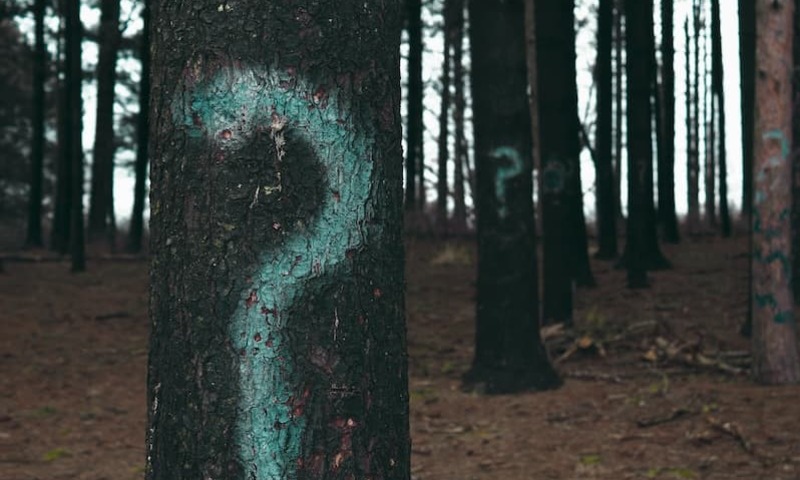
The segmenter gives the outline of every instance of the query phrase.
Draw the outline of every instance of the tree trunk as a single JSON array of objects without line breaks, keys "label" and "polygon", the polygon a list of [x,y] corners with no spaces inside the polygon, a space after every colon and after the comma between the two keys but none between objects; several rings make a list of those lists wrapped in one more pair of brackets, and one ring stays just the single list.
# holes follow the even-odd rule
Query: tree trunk
[{"label": "tree trunk", "polygon": [[597,54],[595,77],[597,88],[597,110],[595,151],[597,159],[596,164],[596,205],[598,248],[595,257],[599,259],[611,259],[617,256],[617,240],[614,181],[614,171],[612,157],[612,96],[612,60],[613,0],[600,0],[598,8]]},{"label": "tree trunk", "polygon": [[673,0],[661,0],[661,57],[662,89],[661,87],[662,137],[658,157],[658,209],[659,223],[661,227],[663,240],[669,243],[678,243],[680,239],[675,201],[675,179],[674,175],[675,153],[674,141],[675,135],[675,98],[674,43]]},{"label": "tree trunk", "polygon": [[739,39],[740,61],[741,95],[742,149],[743,168],[742,209],[742,216],[748,220],[752,206],[752,184],[753,158],[754,139],[753,134],[754,130],[755,72],[756,35],[755,30],[755,0],[739,0]]},{"label": "tree trunk", "polygon": [[114,109],[117,55],[121,36],[119,29],[120,0],[102,0],[99,33],[99,52],[97,68],[97,101],[96,120],[88,224],[88,242],[93,243],[103,239],[109,240],[111,249],[114,249],[115,230],[113,208],[113,187],[114,157],[116,148],[114,133]]},{"label": "tree trunk", "polygon": [[615,123],[614,134],[615,153],[614,162],[614,197],[616,217],[620,225],[624,219],[622,211],[622,166],[624,162],[623,149],[623,101],[625,93],[623,83],[623,73],[625,66],[624,57],[624,32],[623,25],[625,16],[623,0],[615,0],[615,22],[614,26],[615,50],[615,98],[614,119]]},{"label": "tree trunk", "polygon": [[152,263],[147,479],[408,479],[410,450],[403,299],[402,182],[399,61],[400,3],[371,0],[328,2],[242,0],[233,4],[162,2],[154,3],[152,91]]},{"label": "tree trunk", "polygon": [[137,154],[135,164],[134,202],[131,217],[127,250],[132,253],[139,253],[142,249],[144,229],[144,218],[145,196],[147,178],[148,156],[148,121],[150,89],[150,0],[144,0],[142,13],[143,29],[141,38],[140,57],[142,67],[139,94],[139,111],[137,125]]},{"label": "tree trunk", "polygon": [[453,42],[452,19],[452,12],[453,4],[452,0],[444,0],[442,13],[444,21],[443,34],[443,56],[440,99],[438,149],[437,193],[436,214],[437,232],[441,234],[447,234],[447,210],[449,188],[448,187],[449,135],[449,109],[451,101],[450,89],[451,47]]},{"label": "tree trunk", "polygon": [[31,247],[43,247],[42,224],[43,179],[45,132],[45,93],[46,63],[46,48],[44,36],[44,26],[46,5],[44,0],[34,0],[35,44],[33,74],[33,108],[31,150],[31,169],[26,246]]},{"label": "tree trunk", "polygon": [[641,288],[647,286],[646,231],[646,209],[647,176],[652,177],[651,111],[650,106],[652,52],[650,46],[652,35],[652,0],[625,0],[625,13],[627,20],[625,42],[626,46],[627,102],[628,166],[628,214],[625,252],[624,256],[628,274],[628,287],[633,288]]},{"label": "tree trunk", "polygon": [[691,95],[691,100],[689,105],[691,113],[691,122],[690,126],[692,134],[687,167],[687,197],[688,208],[687,223],[690,234],[698,233],[700,215],[699,206],[700,143],[699,132],[700,119],[699,96],[700,70],[699,57],[700,13],[699,0],[692,0],[693,43],[692,47],[693,59]]},{"label": "tree trunk", "polygon": [[756,58],[758,73],[755,88],[755,154],[753,224],[752,279],[753,301],[753,373],[757,382],[768,384],[797,383],[800,379],[800,364],[798,357],[791,285],[791,219],[792,163],[790,159],[792,122],[792,42],[794,3],[790,2],[779,4],[762,0],[756,5],[757,29]]},{"label": "tree trunk", "polygon": [[512,0],[498,4],[472,0],[469,4],[472,86],[478,197],[478,255],[476,348],[472,367],[464,377],[465,387],[492,393],[501,393],[552,388],[561,383],[550,363],[539,334],[537,270],[532,194],[531,123],[527,99],[527,81],[524,26],[524,0]]},{"label": "tree trunk", "polygon": [[71,154],[68,123],[67,84],[66,79],[67,66],[65,48],[66,40],[67,6],[67,0],[58,0],[58,6],[61,25],[59,29],[61,34],[59,39],[57,61],[62,74],[58,80],[57,93],[58,114],[57,127],[57,146],[56,189],[54,197],[54,208],[53,221],[51,229],[51,249],[63,255],[69,253],[70,239],[70,208],[72,195],[71,164]]},{"label": "tree trunk", "polygon": [[712,12],[712,87],[716,100],[718,115],[718,150],[717,157],[719,176],[719,212],[722,234],[725,238],[731,236],[731,225],[728,201],[726,139],[726,121],[725,98],[723,80],[724,76],[721,41],[721,24],[719,0],[712,0],[711,4]]},{"label": "tree trunk", "polygon": [[406,11],[407,29],[409,41],[408,66],[407,131],[406,176],[405,204],[407,210],[422,209],[425,203],[424,188],[423,108],[422,50],[423,50],[421,12],[422,6],[421,0],[406,0]]},{"label": "tree trunk", "polygon": [[450,0],[453,4],[453,75],[454,93],[453,106],[455,150],[454,155],[454,185],[453,189],[454,203],[452,230],[459,234],[464,234],[467,230],[467,215],[465,199],[465,184],[464,170],[466,165],[468,152],[465,131],[464,113],[465,109],[463,56],[464,30],[464,0]]},{"label": "tree trunk", "polygon": [[[708,39],[704,34],[703,41],[703,122],[705,130],[705,153],[706,157],[705,166],[705,212],[708,225],[712,231],[717,227],[716,207],[716,149],[715,140],[716,130],[715,125],[716,109],[714,103],[713,80],[712,76],[713,62],[711,56],[713,52],[709,50]],[[708,80],[712,80],[711,85]]]},{"label": "tree trunk", "polygon": [[795,8],[794,12],[793,53],[793,100],[792,133],[793,144],[791,157],[793,169],[792,198],[793,202],[792,213],[792,276],[793,298],[795,304],[800,303],[800,144],[800,22],[800,8]]},{"label": "tree trunk", "polygon": [[82,119],[82,71],[81,54],[82,26],[80,18],[80,0],[67,0],[65,55],[66,114],[64,119],[66,123],[66,140],[65,149],[69,151],[71,172],[70,221],[70,239],[71,271],[80,273],[86,269],[85,258],[84,224],[83,207],[83,180]]}]

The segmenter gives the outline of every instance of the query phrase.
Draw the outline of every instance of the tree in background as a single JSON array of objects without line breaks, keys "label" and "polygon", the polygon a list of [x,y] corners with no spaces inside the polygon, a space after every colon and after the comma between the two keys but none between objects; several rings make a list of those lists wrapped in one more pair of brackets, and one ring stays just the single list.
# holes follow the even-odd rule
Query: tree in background
[{"label": "tree in background", "polygon": [[65,112],[62,120],[65,124],[65,141],[64,148],[69,158],[71,187],[69,200],[70,240],[71,268],[73,272],[85,271],[85,255],[83,197],[83,165],[82,134],[82,80],[81,45],[83,28],[80,18],[80,0],[66,0],[65,55]]},{"label": "tree in background", "polygon": [[612,156],[612,122],[613,118],[612,105],[613,96],[612,83],[612,38],[614,18],[613,0],[600,0],[598,8],[597,45],[597,56],[595,74],[595,81],[597,85],[597,110],[595,151],[596,155],[596,203],[598,250],[594,256],[599,259],[613,259],[617,254],[616,205],[614,183],[614,172]]},{"label": "tree in background", "polygon": [[66,39],[66,29],[68,10],[67,4],[69,0],[58,0],[57,5],[60,23],[59,29],[57,62],[59,71],[56,97],[57,109],[57,140],[56,185],[53,203],[53,219],[51,227],[51,237],[50,248],[61,254],[69,253],[71,224],[70,216],[72,192],[72,154],[68,116],[68,100],[66,75],[67,67],[65,51]]},{"label": "tree in background", "polygon": [[88,242],[93,243],[104,238],[108,240],[110,248],[114,250],[115,225],[113,184],[114,160],[116,148],[114,122],[114,109],[117,59],[121,36],[119,28],[120,0],[102,0],[99,33],[99,52],[97,68],[97,95],[96,126],[94,144],[88,222]]},{"label": "tree in background", "polygon": [[244,478],[359,478],[408,479],[410,475],[405,327],[403,306],[402,173],[399,61],[400,3],[368,0],[311,3],[299,0],[278,3],[247,0],[233,4],[157,2],[153,5],[152,224],[151,343],[149,369],[149,419],[146,479]]},{"label": "tree in background", "polygon": [[674,45],[673,0],[660,0],[661,14],[661,76],[662,80],[660,92],[656,92],[656,96],[661,94],[661,139],[658,152],[658,222],[661,228],[663,240],[669,243],[678,243],[680,239],[675,201],[675,179],[674,175],[675,153],[674,141],[675,135],[675,98]]},{"label": "tree in background", "polygon": [[560,380],[550,363],[539,334],[538,296],[534,214],[532,195],[531,123],[528,103],[523,0],[513,0],[499,4],[476,0],[469,1],[472,95],[473,101],[478,205],[477,210],[478,263],[475,355],[471,368],[463,378],[465,388],[495,393],[548,389],[560,385]]},{"label": "tree in background", "polygon": [[34,21],[34,36],[35,40],[33,74],[33,106],[31,148],[31,159],[30,166],[31,170],[29,194],[26,246],[31,247],[40,247],[44,246],[42,230],[42,212],[44,173],[45,130],[45,113],[46,109],[45,92],[46,71],[47,67],[45,37],[44,38],[46,0],[35,0],[33,5]]},{"label": "tree in background", "polygon": [[144,231],[144,211],[148,161],[148,145],[149,137],[148,132],[150,76],[150,0],[144,0],[142,12],[143,28],[139,53],[142,67],[139,91],[139,107],[137,127],[137,136],[136,159],[134,168],[135,172],[134,201],[131,217],[127,250],[132,253],[137,253],[141,251]]},{"label": "tree in background", "polygon": [[[687,37],[686,48],[691,51],[693,60],[689,76],[687,76],[687,98],[687,126],[689,138],[687,161],[687,226],[690,234],[698,233],[700,217],[699,202],[700,146],[699,130],[700,120],[699,95],[700,73],[699,53],[700,47],[699,42],[701,25],[700,8],[700,0],[692,0],[692,26],[691,48],[687,29],[685,29]],[[690,84],[688,78],[693,80]]]},{"label": "tree in background", "polygon": [[405,204],[407,210],[423,209],[425,201],[424,185],[423,112],[423,100],[422,57],[423,50],[421,13],[422,9],[422,0],[406,0],[406,25],[409,41],[408,66],[407,128],[407,135]]},{"label": "tree in background", "polygon": [[719,191],[719,213],[722,235],[729,238],[731,234],[731,224],[728,200],[727,171],[726,125],[725,95],[723,81],[724,76],[723,69],[721,31],[720,0],[711,0],[712,16],[711,28],[712,32],[712,89],[718,113],[718,144],[717,158],[719,179],[718,183]]},{"label": "tree in background", "polygon": [[792,178],[791,143],[792,121],[792,55],[794,2],[778,3],[759,0],[756,5],[756,65],[759,73],[755,85],[755,132],[753,183],[754,189],[754,203],[752,207],[752,284],[753,372],[756,382],[768,384],[797,383],[800,379],[800,362],[798,358],[794,308],[791,286],[791,236]]},{"label": "tree in background", "polygon": [[465,132],[465,120],[464,116],[465,106],[463,51],[464,37],[464,16],[465,4],[464,0],[448,0],[452,4],[452,10],[453,76],[454,93],[453,104],[454,136],[454,185],[453,189],[454,207],[452,221],[452,231],[463,235],[467,230],[467,215],[465,195],[465,177],[464,173],[468,160],[468,148]]},{"label": "tree in background", "polygon": [[740,70],[741,90],[742,154],[743,163],[742,214],[744,218],[748,220],[752,204],[752,178],[750,174],[753,170],[754,125],[755,77],[756,29],[755,0],[738,0]]},{"label": "tree in background", "polygon": [[436,213],[436,221],[438,233],[447,234],[448,206],[448,166],[450,153],[449,148],[449,130],[451,95],[451,53],[455,32],[453,28],[453,12],[454,2],[450,0],[443,0],[442,15],[444,20],[443,33],[443,55],[440,98],[438,145],[437,192]]}]

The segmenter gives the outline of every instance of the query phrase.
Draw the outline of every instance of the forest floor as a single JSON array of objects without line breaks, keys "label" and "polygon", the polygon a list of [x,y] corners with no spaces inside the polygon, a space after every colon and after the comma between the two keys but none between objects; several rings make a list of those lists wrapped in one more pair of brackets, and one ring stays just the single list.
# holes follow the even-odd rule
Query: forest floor
[{"label": "forest floor", "polygon": [[[490,397],[460,392],[460,376],[470,365],[473,350],[475,246],[469,241],[437,242],[409,238],[407,261],[412,451],[412,475],[417,480],[533,479],[800,479],[800,387],[755,386],[746,373],[748,341],[737,333],[747,311],[745,239],[723,240],[709,238],[664,248],[675,269],[651,273],[652,289],[631,291],[625,288],[625,274],[600,261],[593,264],[599,287],[577,291],[576,330],[564,333],[548,328],[548,346],[566,382],[554,391]],[[87,274],[71,275],[67,262],[7,263],[0,277],[0,480],[59,479],[142,479],[144,463],[145,399],[145,367],[147,356],[147,262],[93,261]]]}]

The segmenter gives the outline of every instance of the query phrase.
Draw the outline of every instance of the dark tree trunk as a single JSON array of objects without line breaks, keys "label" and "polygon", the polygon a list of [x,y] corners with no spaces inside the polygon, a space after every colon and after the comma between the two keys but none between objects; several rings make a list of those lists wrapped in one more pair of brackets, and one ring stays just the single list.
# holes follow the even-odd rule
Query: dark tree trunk
[{"label": "dark tree trunk", "polygon": [[67,69],[65,49],[67,14],[67,0],[58,0],[58,7],[61,21],[57,60],[61,74],[58,80],[57,93],[58,114],[57,127],[57,140],[58,148],[56,174],[56,189],[54,199],[54,211],[51,232],[51,249],[63,255],[69,253],[70,239],[70,208],[72,195],[71,164],[71,154],[68,124],[68,113],[66,73]]},{"label": "dark tree trunk", "polygon": [[141,70],[141,76],[139,94],[139,111],[137,125],[137,154],[135,164],[134,202],[131,217],[127,250],[132,253],[139,253],[142,249],[144,229],[144,214],[148,159],[148,143],[149,139],[148,128],[150,85],[150,0],[144,0],[142,13],[143,27],[140,50]]},{"label": "dark tree trunk", "polygon": [[423,108],[422,52],[423,48],[421,14],[422,0],[406,0],[406,17],[409,42],[408,65],[407,133],[406,172],[405,202],[407,210],[421,209],[425,204],[424,191]]},{"label": "dark tree trunk", "polygon": [[673,0],[661,0],[661,55],[662,59],[661,68],[662,79],[661,98],[661,117],[662,121],[661,136],[662,140],[659,144],[658,161],[658,221],[661,227],[663,241],[671,243],[678,243],[680,239],[675,200],[675,178],[674,174],[675,154],[674,140],[675,136],[675,98],[674,45]]},{"label": "dark tree trunk", "polygon": [[743,167],[742,204],[742,214],[745,219],[749,218],[752,206],[752,177],[753,165],[755,93],[755,44],[756,40],[755,23],[755,0],[739,0],[739,35],[741,94],[742,149]]},{"label": "dark tree trunk", "polygon": [[108,239],[112,251],[114,248],[115,225],[113,190],[114,157],[116,148],[114,134],[114,109],[117,55],[121,36],[119,29],[120,0],[102,0],[99,33],[99,52],[97,68],[97,97],[96,126],[94,144],[88,222],[88,241],[93,244],[99,240]]},{"label": "dark tree trunk", "polygon": [[162,2],[154,3],[152,90],[152,263],[147,479],[408,479],[410,450],[403,299],[402,184],[399,59],[400,3],[371,0],[326,2],[242,0],[233,4]]},{"label": "dark tree trunk", "polygon": [[512,0],[498,4],[476,0],[469,1],[470,41],[472,48],[472,82],[478,198],[477,222],[478,248],[477,316],[475,357],[470,371],[464,376],[465,387],[495,393],[549,389],[561,383],[550,363],[539,335],[537,269],[532,194],[531,123],[528,105],[524,25],[524,0]]},{"label": "dark tree trunk", "polygon": [[768,384],[785,384],[800,382],[800,364],[798,358],[793,296],[791,289],[791,223],[790,219],[792,182],[791,140],[792,122],[792,54],[794,2],[778,3],[762,1],[756,5],[757,29],[756,58],[758,73],[755,89],[755,135],[753,183],[754,187],[752,268],[753,314],[753,372],[756,382]]},{"label": "dark tree trunk", "polygon": [[449,144],[449,111],[451,100],[450,90],[451,76],[451,47],[453,42],[452,15],[453,4],[452,0],[444,0],[442,13],[444,18],[443,39],[443,57],[441,84],[439,120],[438,148],[437,192],[436,215],[437,232],[441,234],[447,233],[448,178]]},{"label": "dark tree trunk", "polygon": [[535,2],[535,22],[537,53],[537,72],[547,72],[538,76],[537,92],[540,119],[547,119],[540,122],[539,149],[541,158],[540,195],[542,206],[544,323],[572,323],[573,303],[573,283],[582,264],[578,257],[581,245],[579,230],[583,228],[585,240],[585,225],[579,225],[578,210],[580,206],[579,158],[580,142],[577,106],[577,87],[575,81],[574,2],[567,0]]},{"label": "dark tree trunk", "polygon": [[712,79],[712,89],[715,95],[718,113],[717,117],[718,131],[718,150],[717,159],[719,175],[719,212],[722,234],[725,238],[731,236],[731,225],[728,201],[727,174],[726,133],[726,121],[725,98],[723,80],[724,76],[723,69],[721,38],[721,25],[719,0],[712,0]]},{"label": "dark tree trunk", "polygon": [[452,230],[457,233],[462,234],[467,231],[467,215],[465,197],[465,182],[464,171],[468,156],[465,128],[464,114],[465,108],[463,56],[464,30],[464,0],[450,0],[453,4],[452,10],[453,18],[453,75],[454,93],[453,106],[455,150],[454,155],[454,185],[453,189],[454,203]]},{"label": "dark tree trunk", "polygon": [[616,208],[612,154],[612,122],[613,118],[612,107],[613,94],[612,85],[612,60],[613,0],[599,0],[598,12],[597,53],[595,80],[597,85],[596,156],[596,202],[598,250],[594,256],[599,259],[614,259],[618,253],[617,246]]},{"label": "dark tree trunk", "polygon": [[69,152],[71,173],[70,212],[70,251],[72,264],[70,269],[74,272],[82,272],[86,269],[85,260],[84,223],[83,208],[83,180],[82,119],[82,73],[81,54],[82,26],[80,18],[80,0],[66,0],[65,65],[66,114],[64,119],[66,123],[66,138],[65,149]]},{"label": "dark tree trunk", "polygon": [[44,34],[45,8],[46,4],[45,0],[34,0],[35,44],[33,74],[33,108],[31,150],[31,169],[26,246],[31,247],[43,247],[42,220],[43,181],[45,131],[45,92],[46,62],[46,48]]},{"label": "dark tree trunk", "polygon": [[792,276],[793,298],[795,304],[800,303],[800,8],[795,8],[794,12],[793,57],[793,104],[792,127],[792,164],[793,168],[792,197],[793,202],[792,213]]},{"label": "dark tree trunk", "polygon": [[626,32],[627,115],[628,163],[628,215],[624,258],[628,273],[628,287],[633,288],[647,287],[647,268],[646,235],[647,209],[646,205],[647,181],[648,176],[652,179],[651,109],[650,104],[652,61],[651,41],[652,35],[652,0],[625,0]]}]

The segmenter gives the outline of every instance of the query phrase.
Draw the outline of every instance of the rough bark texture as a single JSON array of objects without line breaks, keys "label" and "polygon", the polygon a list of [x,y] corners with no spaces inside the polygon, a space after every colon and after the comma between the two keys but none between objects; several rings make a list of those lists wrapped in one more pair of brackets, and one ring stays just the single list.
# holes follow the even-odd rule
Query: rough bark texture
[{"label": "rough bark texture", "polygon": [[142,13],[143,29],[141,40],[140,57],[142,67],[139,94],[139,109],[137,125],[137,154],[135,164],[134,202],[131,217],[127,250],[132,253],[137,253],[141,251],[143,245],[145,196],[146,188],[148,163],[148,144],[149,140],[148,129],[150,89],[150,0],[144,0]]},{"label": "rough bark texture", "polygon": [[532,192],[532,174],[530,113],[528,108],[524,24],[524,0],[512,0],[499,4],[471,0],[469,4],[470,42],[472,49],[472,82],[478,198],[478,256],[476,351],[471,369],[464,377],[465,387],[493,393],[548,389],[561,382],[550,364],[539,335],[537,271]]},{"label": "rough bark texture", "polygon": [[154,2],[151,132],[152,208],[151,348],[149,370],[148,479],[409,479],[408,405],[403,298],[402,209],[402,169],[399,66],[400,3],[372,0],[325,2],[244,0],[239,2]]},{"label": "rough bark texture", "polygon": [[740,64],[741,94],[742,149],[743,169],[742,208],[742,215],[746,218],[750,213],[752,206],[752,192],[753,188],[752,177],[749,173],[753,171],[754,123],[755,77],[755,6],[756,0],[739,0],[739,36]]},{"label": "rough bark texture", "polygon": [[454,206],[452,224],[452,232],[463,235],[467,230],[467,213],[465,199],[465,179],[464,170],[468,159],[467,142],[465,134],[465,121],[464,117],[465,105],[463,55],[464,33],[464,14],[465,4],[464,0],[450,0],[452,4],[453,54],[453,74],[454,94],[453,103],[454,137],[455,148],[454,155],[454,184],[453,188]]},{"label": "rough bark texture", "polygon": [[721,36],[720,0],[711,0],[712,12],[712,89],[715,95],[717,108],[718,140],[717,160],[719,177],[718,185],[719,189],[719,215],[722,233],[723,237],[729,237],[732,232],[728,200],[727,171],[726,122],[725,95],[723,81],[724,76],[723,67]]},{"label": "rough bark texture", "polygon": [[794,2],[777,3],[770,0],[758,0],[756,5],[757,37],[756,43],[755,132],[753,183],[754,187],[753,224],[752,278],[753,310],[752,316],[753,334],[753,373],[757,382],[769,384],[797,383],[800,379],[800,364],[798,358],[793,298],[791,288],[791,213],[792,167],[791,156],[792,106],[792,54]]},{"label": "rough bark texture", "polygon": [[424,193],[423,106],[422,53],[423,47],[421,13],[422,4],[421,0],[406,0],[406,17],[409,42],[408,64],[407,135],[405,204],[408,210],[424,207],[425,200]]},{"label": "rough bark texture", "polygon": [[94,144],[88,222],[88,241],[92,243],[106,238],[109,242],[110,248],[114,249],[115,225],[113,187],[114,157],[116,149],[114,133],[114,109],[117,55],[121,36],[119,29],[120,0],[101,0],[101,10],[98,65],[97,63],[97,97],[96,124]]},{"label": "rough bark texture", "polygon": [[66,124],[66,140],[64,148],[69,152],[70,175],[71,185],[69,201],[70,207],[70,242],[71,268],[73,272],[85,271],[85,254],[83,200],[83,180],[82,119],[82,71],[81,56],[82,26],[80,18],[80,0],[66,0],[65,79],[66,103],[64,120]]},{"label": "rough bark texture", "polygon": [[599,259],[612,259],[618,254],[614,190],[614,176],[612,156],[612,123],[613,119],[612,108],[613,93],[612,86],[612,56],[613,0],[600,0],[598,10],[597,53],[595,80],[597,85],[596,156],[596,203],[598,250],[594,256]]},{"label": "rough bark texture", "polygon": [[46,47],[44,39],[45,0],[34,0],[35,43],[33,73],[33,108],[31,148],[31,170],[26,245],[30,247],[43,247],[42,224],[43,179],[45,132],[45,101]]},{"label": "rough bark texture", "polygon": [[792,144],[792,154],[791,154],[793,170],[792,197],[793,204],[792,211],[792,277],[793,299],[795,304],[800,303],[800,8],[796,7],[794,12],[793,53],[793,75],[792,79],[793,87]]},{"label": "rough bark texture", "polygon": [[674,43],[673,0],[661,0],[661,53],[662,97],[661,108],[662,122],[661,135],[662,139],[659,144],[658,161],[658,221],[660,225],[663,240],[670,243],[678,243],[680,239],[675,201],[675,179],[674,175],[675,153],[674,141],[675,137],[675,98]]}]

